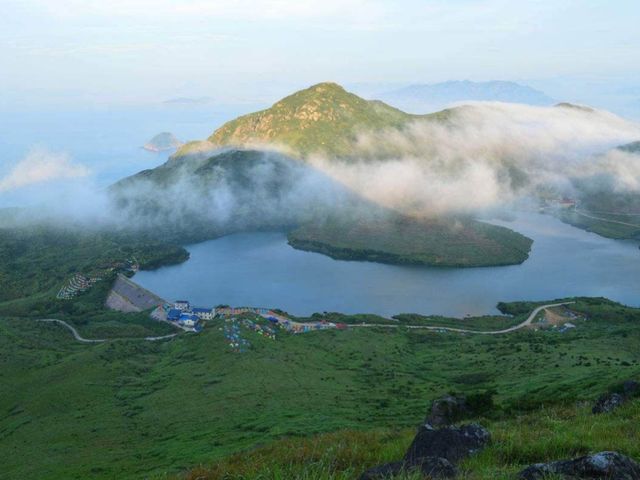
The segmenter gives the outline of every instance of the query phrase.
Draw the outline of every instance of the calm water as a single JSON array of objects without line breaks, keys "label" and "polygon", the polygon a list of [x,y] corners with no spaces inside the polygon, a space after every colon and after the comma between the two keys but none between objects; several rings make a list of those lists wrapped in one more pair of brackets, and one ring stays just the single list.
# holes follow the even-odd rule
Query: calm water
[{"label": "calm water", "polygon": [[609,240],[564,224],[551,216],[521,212],[513,222],[494,222],[512,228],[534,239],[531,256],[523,265],[472,269],[450,269],[385,265],[366,262],[337,261],[322,255],[295,250],[287,245],[285,235],[281,233],[258,233],[233,235],[187,247],[191,254],[191,259],[184,264],[136,274],[135,281],[169,300],[183,298],[203,306],[221,304],[275,307],[300,315],[326,311],[338,311],[348,313],[375,313],[388,316],[403,312],[416,312],[459,316],[494,313],[497,302],[515,300],[545,300],[568,296],[604,296],[629,305],[640,306],[640,251],[637,243]]}]

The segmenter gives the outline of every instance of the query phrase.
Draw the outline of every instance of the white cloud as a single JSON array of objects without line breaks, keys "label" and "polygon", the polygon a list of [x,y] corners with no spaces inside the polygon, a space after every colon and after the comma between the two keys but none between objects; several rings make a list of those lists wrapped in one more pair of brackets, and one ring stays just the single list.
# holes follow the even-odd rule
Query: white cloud
[{"label": "white cloud", "polygon": [[0,178],[0,193],[15,190],[30,185],[64,179],[84,177],[90,174],[89,168],[79,164],[73,163],[67,155],[58,153],[52,153],[42,149],[37,149],[31,151],[26,157],[15,165],[4,177]]}]

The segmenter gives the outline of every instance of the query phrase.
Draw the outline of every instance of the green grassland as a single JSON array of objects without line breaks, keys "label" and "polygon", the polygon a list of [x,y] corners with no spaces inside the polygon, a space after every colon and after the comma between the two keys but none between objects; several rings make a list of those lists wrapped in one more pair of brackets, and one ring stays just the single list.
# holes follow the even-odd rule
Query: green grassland
[{"label": "green grassland", "polygon": [[288,234],[288,243],[295,248],[322,253],[336,259],[349,260],[363,260],[387,263],[440,266],[447,267],[472,267],[517,264],[524,262],[528,257],[532,242],[529,238],[506,228],[487,224],[466,218],[448,218],[432,219],[421,221],[396,215],[350,222],[348,218],[304,225]]},{"label": "green grassland", "polygon": [[[478,393],[495,390],[498,408],[491,416],[496,422],[542,405],[562,405],[590,399],[617,382],[640,375],[640,312],[602,299],[581,299],[572,308],[586,316],[575,330],[563,334],[553,331],[526,331],[500,336],[482,336],[387,328],[356,328],[344,331],[329,330],[297,335],[281,333],[275,341],[243,329],[241,334],[251,342],[250,350],[240,354],[232,352],[216,320],[209,323],[201,335],[184,334],[165,342],[113,341],[96,345],[79,344],[62,327],[22,318],[0,319],[0,382],[4,387],[0,400],[0,450],[6,453],[0,478],[146,478],[152,475],[174,474],[281,438],[298,439],[341,430],[361,432],[381,431],[380,442],[395,444],[397,450],[408,441],[409,431],[423,418],[428,401],[446,392]],[[502,306],[519,316],[531,310],[536,304],[524,303]],[[368,465],[387,459],[386,454],[367,456]],[[464,320],[464,326],[473,325],[473,320]]]}]

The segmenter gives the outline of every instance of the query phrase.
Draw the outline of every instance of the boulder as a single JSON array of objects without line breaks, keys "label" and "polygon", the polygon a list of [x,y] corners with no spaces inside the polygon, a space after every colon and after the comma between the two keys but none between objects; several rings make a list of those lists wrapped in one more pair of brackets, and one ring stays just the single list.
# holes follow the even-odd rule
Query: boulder
[{"label": "boulder", "polygon": [[640,465],[630,458],[615,452],[601,452],[593,455],[581,457],[571,460],[565,460],[542,464],[536,464],[529,467],[519,473],[519,479],[524,480],[542,480],[552,475],[557,475],[568,480],[588,479],[593,480],[640,480]]},{"label": "boulder", "polygon": [[424,478],[434,479],[451,478],[457,476],[457,470],[450,462],[443,458],[433,457],[419,458],[416,464],[408,465],[404,461],[385,464],[368,470],[359,477],[359,480],[386,480],[405,473],[412,474],[421,473]]},{"label": "boulder", "polygon": [[455,396],[447,395],[433,401],[431,407],[430,412],[424,422],[434,427],[441,427],[449,425],[463,418],[471,413],[465,396]]},{"label": "boulder", "polygon": [[619,407],[624,403],[625,399],[623,396],[617,393],[611,393],[609,394],[604,394],[599,397],[592,409],[593,414],[609,413]]},{"label": "boulder", "polygon": [[623,383],[622,392],[623,396],[627,399],[635,397],[640,394],[640,383],[632,380],[628,380]]},{"label": "boulder", "polygon": [[480,425],[472,424],[458,427],[452,426],[434,430],[430,425],[421,426],[404,457],[405,464],[414,465],[418,463],[420,458],[433,457],[442,457],[454,465],[460,460],[479,451],[486,446],[490,439],[490,433]]}]

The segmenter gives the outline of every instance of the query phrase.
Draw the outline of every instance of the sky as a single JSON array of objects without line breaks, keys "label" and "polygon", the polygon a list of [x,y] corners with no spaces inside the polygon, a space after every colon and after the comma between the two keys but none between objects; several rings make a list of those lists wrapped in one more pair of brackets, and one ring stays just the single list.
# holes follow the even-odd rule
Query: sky
[{"label": "sky", "polygon": [[640,105],[640,34],[640,2],[632,0],[327,0],[1,0],[0,39],[0,107],[88,104],[96,103],[131,104],[162,101],[168,98],[206,96],[223,103],[258,103],[274,100],[293,89],[326,80],[375,89],[395,85],[436,82],[456,79],[521,81],[540,88],[557,98],[576,96],[587,100],[619,95]]}]

